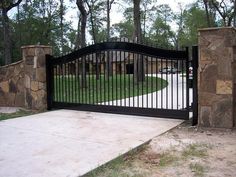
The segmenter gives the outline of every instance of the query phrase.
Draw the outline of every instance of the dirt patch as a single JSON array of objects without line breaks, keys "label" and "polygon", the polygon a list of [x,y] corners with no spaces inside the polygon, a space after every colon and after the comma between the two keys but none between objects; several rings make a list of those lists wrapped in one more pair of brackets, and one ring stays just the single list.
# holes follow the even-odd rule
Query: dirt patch
[{"label": "dirt patch", "polygon": [[236,131],[228,130],[198,129],[185,123],[178,127],[158,137],[154,138],[150,144],[142,151],[137,154],[130,155],[125,157],[118,162],[115,162],[115,165],[110,164],[99,171],[95,171],[92,176],[114,177],[116,176],[127,177],[131,176],[150,177],[220,177],[236,177]]}]

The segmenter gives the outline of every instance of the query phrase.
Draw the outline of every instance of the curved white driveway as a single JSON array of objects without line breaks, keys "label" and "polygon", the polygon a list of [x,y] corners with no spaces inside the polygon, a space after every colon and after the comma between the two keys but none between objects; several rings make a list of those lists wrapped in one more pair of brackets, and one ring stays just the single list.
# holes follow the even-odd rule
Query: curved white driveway
[{"label": "curved white driveway", "polygon": [[[145,95],[132,97],[119,100],[109,101],[101,104],[105,105],[124,106],[136,107],[153,108],[174,109],[182,109],[186,107],[186,77],[181,77],[181,74],[162,74],[164,75],[158,74],[150,74],[147,76],[158,77],[168,81],[168,86],[165,88],[156,92],[153,92]],[[192,89],[190,89],[189,94],[189,104],[191,104],[192,100]]]}]

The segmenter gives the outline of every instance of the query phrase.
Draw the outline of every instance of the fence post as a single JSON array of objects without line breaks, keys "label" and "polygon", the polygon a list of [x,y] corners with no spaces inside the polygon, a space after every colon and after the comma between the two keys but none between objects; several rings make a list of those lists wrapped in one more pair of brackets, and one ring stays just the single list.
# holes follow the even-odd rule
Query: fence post
[{"label": "fence post", "polygon": [[46,55],[46,80],[47,96],[47,109],[50,110],[52,109],[53,101],[53,85],[54,87],[53,71],[52,62],[53,56],[49,55]]},{"label": "fence post", "polygon": [[198,123],[198,46],[193,46],[192,49],[192,56],[193,72],[193,106],[192,110],[193,108],[193,113],[192,126],[197,125]]},{"label": "fence post", "polygon": [[22,48],[22,52],[24,68],[24,86],[25,98],[24,100],[25,104],[24,104],[26,108],[36,110],[45,110],[46,108],[47,97],[46,88],[46,74],[45,55],[47,54],[51,54],[53,49],[49,46],[37,45],[31,45],[29,46],[23,46]]},{"label": "fence post", "polygon": [[186,108],[188,112],[188,120],[189,118],[189,113],[190,109],[189,102],[189,71],[188,73],[189,67],[189,49],[190,48],[186,47]]}]

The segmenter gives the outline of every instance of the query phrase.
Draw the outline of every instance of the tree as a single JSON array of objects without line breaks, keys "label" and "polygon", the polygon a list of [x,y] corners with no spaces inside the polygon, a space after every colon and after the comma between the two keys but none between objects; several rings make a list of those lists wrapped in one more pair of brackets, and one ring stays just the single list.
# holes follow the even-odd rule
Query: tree
[{"label": "tree", "polygon": [[12,49],[11,44],[12,46],[12,41],[10,33],[10,27],[8,15],[7,13],[13,8],[19,5],[22,1],[23,0],[16,0],[18,1],[12,0],[2,0],[0,3],[0,7],[2,15],[2,18],[3,34],[4,52],[3,52],[5,64],[10,64],[12,60]]},{"label": "tree", "polygon": [[112,5],[114,2],[114,0],[107,0],[106,4],[107,10],[107,20],[106,18],[107,24],[107,33],[106,38],[108,42],[110,39],[110,27],[111,29],[110,24],[110,13]]},{"label": "tree", "polygon": [[136,42],[141,43],[142,41],[141,23],[141,19],[140,14],[141,13],[140,8],[140,4],[141,0],[133,0],[133,9],[134,27],[133,38]]},{"label": "tree", "polygon": [[[141,0],[133,0],[133,18],[134,24],[133,39],[138,43],[142,43],[142,36],[141,25],[141,21],[140,12],[141,14],[140,8],[140,4]],[[143,56],[139,54],[135,54],[134,59],[134,78],[136,83],[141,82],[143,82],[145,79],[144,62]]]},{"label": "tree", "polygon": [[221,18],[223,25],[224,26],[231,26],[233,23],[233,19],[235,18],[236,12],[235,10],[236,6],[235,8],[236,4],[235,6],[235,0],[219,0],[221,1],[213,0],[209,0],[211,4],[212,4],[214,8],[218,13]]},{"label": "tree", "polygon": [[160,46],[166,48],[168,48],[172,46],[171,40],[173,40],[173,36],[174,34],[169,24],[173,21],[174,17],[173,13],[171,9],[167,4],[162,4],[164,5],[159,5],[157,8],[157,16],[150,30],[150,32],[149,36],[152,40],[153,41]]},{"label": "tree", "polygon": [[[81,36],[80,40],[81,42],[81,47],[85,47],[86,45],[86,30],[87,16],[87,12],[85,8],[85,4],[84,0],[76,0],[76,3],[81,15],[81,30],[80,28]],[[86,62],[85,57],[83,57],[81,58],[82,62],[82,80],[81,87],[84,88],[86,87]]]},{"label": "tree", "polygon": [[88,12],[86,11],[85,4],[85,0],[76,0],[76,3],[81,15],[81,25],[79,25],[77,26],[81,28],[77,30],[80,31],[81,34],[80,39],[81,43],[81,47],[85,47],[86,45],[86,30],[87,18]]},{"label": "tree", "polygon": [[123,14],[125,19],[120,22],[112,25],[112,27],[111,31],[112,35],[117,37],[118,38],[125,38],[132,39],[133,35],[133,30],[134,26],[133,19],[133,8],[126,8]]},{"label": "tree", "polygon": [[205,19],[205,10],[199,7],[197,3],[193,4],[189,7],[190,8],[184,10],[183,15],[184,34],[184,38],[182,38],[181,43],[182,46],[187,46],[197,44],[198,40],[197,33],[198,35],[198,29],[201,28],[206,28],[208,25],[207,21]]},{"label": "tree", "polygon": [[105,11],[105,1],[95,0],[86,0],[86,3],[88,8],[89,26],[89,32],[91,35],[94,43],[97,43],[105,40],[106,36],[106,34],[104,34],[105,31],[104,27],[105,15],[104,17],[101,13],[101,11]]},{"label": "tree", "polygon": [[146,24],[149,22],[147,21],[150,20],[151,16],[153,16],[153,14],[151,13],[156,12],[156,10],[155,6],[152,5],[154,1],[155,0],[142,0],[141,3],[142,10],[141,11],[141,21],[143,24],[143,40],[145,39],[147,31],[145,30],[147,30],[147,26],[150,26]]}]

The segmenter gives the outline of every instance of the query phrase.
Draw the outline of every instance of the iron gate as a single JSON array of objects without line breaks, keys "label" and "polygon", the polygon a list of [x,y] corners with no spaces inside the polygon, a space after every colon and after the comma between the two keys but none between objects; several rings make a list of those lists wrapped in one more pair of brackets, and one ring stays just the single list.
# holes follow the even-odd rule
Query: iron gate
[{"label": "iron gate", "polygon": [[49,55],[46,56],[47,74],[47,98],[48,109],[57,108],[62,108],[113,113],[150,116],[172,118],[189,119],[190,104],[189,83],[189,58],[188,49],[181,51],[161,49],[130,42],[105,42],[103,43],[95,44],[78,50],[64,56],[55,58]]}]

